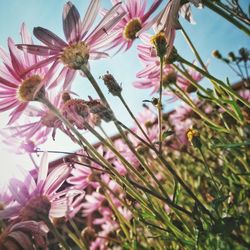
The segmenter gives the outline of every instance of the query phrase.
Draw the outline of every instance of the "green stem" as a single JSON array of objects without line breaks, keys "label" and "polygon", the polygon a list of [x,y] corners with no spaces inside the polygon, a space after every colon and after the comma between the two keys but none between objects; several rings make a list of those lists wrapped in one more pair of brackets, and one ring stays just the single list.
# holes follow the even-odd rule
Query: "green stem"
[{"label": "green stem", "polygon": [[162,151],[162,97],[163,81],[163,57],[161,57],[160,60],[160,81],[159,94],[159,98],[157,106],[158,108],[158,119],[159,133],[158,137],[159,143],[159,152],[161,155]]},{"label": "green stem", "polygon": [[182,26],[181,29],[182,33],[190,47],[197,59],[200,64],[205,71],[207,71],[207,67],[206,66],[203,62],[203,61],[200,56],[194,45],[186,32]]},{"label": "green stem", "polygon": [[220,191],[218,186],[214,178],[208,165],[204,154],[202,149],[200,147],[199,149],[200,153],[203,159],[203,162],[206,169],[209,174],[212,181],[213,182],[216,189],[216,191],[219,198],[220,195]]},{"label": "green stem", "polygon": [[203,70],[195,65],[186,60],[180,56],[178,57],[179,61],[189,66],[206,77],[211,80],[211,82],[215,81],[217,83],[227,92],[229,93],[245,105],[249,108],[250,108],[250,103],[249,103],[243,98],[238,94],[234,92],[234,91],[231,87],[227,86],[224,82],[214,77],[207,72]]},{"label": "green stem", "polygon": [[[218,129],[222,132],[229,133],[226,129],[215,123],[209,118],[200,110],[197,107],[186,93],[177,85],[176,86],[178,90],[179,90],[182,95],[179,95],[179,99],[180,98],[191,107],[193,111],[197,114],[208,123],[214,127]],[[175,90],[170,89],[173,91]]]},{"label": "green stem", "polygon": [[214,98],[214,96],[208,91],[200,85],[196,83],[188,73],[183,71],[177,66],[175,64],[171,65],[179,72],[195,87],[203,92],[212,100],[226,112],[236,120],[240,122],[241,124],[241,122],[238,117],[233,112],[232,114],[231,110],[224,106],[221,100],[219,99]]},{"label": "green stem", "polygon": [[125,107],[130,115],[137,125],[146,139],[147,139],[150,144],[151,142],[151,141],[147,135],[138,121],[130,109],[126,102],[121,94],[119,95],[118,96]]},{"label": "green stem", "polygon": [[249,36],[250,34],[250,30],[246,27],[240,22],[237,20],[231,15],[230,15],[223,10],[215,4],[210,0],[203,0],[203,4],[207,7],[223,17],[228,21],[230,22],[245,33]]}]

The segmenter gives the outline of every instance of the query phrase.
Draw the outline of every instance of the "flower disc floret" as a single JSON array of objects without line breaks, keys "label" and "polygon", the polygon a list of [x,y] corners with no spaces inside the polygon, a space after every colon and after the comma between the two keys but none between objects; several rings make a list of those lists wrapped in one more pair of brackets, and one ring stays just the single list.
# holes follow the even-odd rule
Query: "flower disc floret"
[{"label": "flower disc floret", "polygon": [[61,61],[67,66],[72,69],[80,69],[81,66],[87,64],[89,57],[89,47],[87,46],[85,42],[78,42],[78,43],[67,46],[63,51],[62,55],[60,57]]},{"label": "flower disc floret", "polygon": [[21,83],[17,90],[17,97],[19,101],[24,102],[35,101],[38,96],[38,95],[43,93],[43,89],[42,88],[39,92],[38,90],[38,86],[41,84],[42,80],[40,76],[38,75],[34,75],[25,80]]},{"label": "flower disc floret", "polygon": [[141,22],[139,18],[134,18],[136,19],[133,19],[127,23],[124,29],[123,34],[124,38],[128,40],[134,40],[136,37],[137,32],[141,30],[142,26]]}]

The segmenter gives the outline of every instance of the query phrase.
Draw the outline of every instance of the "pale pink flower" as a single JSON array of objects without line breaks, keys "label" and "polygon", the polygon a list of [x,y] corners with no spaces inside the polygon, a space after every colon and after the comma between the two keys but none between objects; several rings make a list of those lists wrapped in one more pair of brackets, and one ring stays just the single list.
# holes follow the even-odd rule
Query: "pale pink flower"
[{"label": "pale pink flower", "polygon": [[248,89],[243,89],[245,90],[240,90],[239,93],[240,96],[244,99],[250,102],[250,90]]},{"label": "pale pink flower", "polygon": [[[27,106],[29,102],[25,99],[23,95],[29,95],[28,90],[24,93],[24,89],[20,89],[21,86],[36,84],[37,86],[40,84],[50,84],[53,78],[53,72],[45,67],[41,67],[37,68],[33,65],[39,65],[41,61],[40,57],[36,55],[31,55],[24,51],[21,51],[17,49],[12,39],[9,37],[8,42],[9,54],[4,49],[0,48],[0,56],[4,64],[0,66],[0,112],[11,110],[9,123],[7,124],[11,124],[18,119],[24,110]],[[24,23],[21,27],[21,34],[22,42],[32,44],[32,41],[26,29]]]},{"label": "pale pink flower", "polygon": [[[119,50],[123,49],[128,50],[132,45],[134,41],[137,37],[137,33],[148,23],[149,16],[150,17],[158,7],[161,4],[162,0],[155,0],[147,12],[146,10],[147,0],[126,0],[123,4],[121,8],[126,14],[119,22],[117,26],[113,29],[119,33],[112,43],[110,47],[111,48],[118,46],[120,47]],[[116,4],[120,1],[118,0],[111,0],[114,6]],[[107,10],[103,9],[100,13],[103,15],[107,13]]]},{"label": "pale pink flower", "polygon": [[[117,11],[120,7],[120,3],[116,4],[103,18],[95,28],[90,33],[89,31],[95,20],[100,7],[100,0],[92,0],[82,21],[81,21],[79,12],[71,2],[67,2],[64,6],[63,15],[63,28],[66,40],[66,42],[52,32],[44,28],[40,27],[34,28],[34,34],[38,40],[40,40],[44,45],[19,44],[18,47],[23,50],[36,55],[48,56],[48,62],[54,62],[49,70],[53,71],[59,65],[63,62],[64,66],[62,72],[66,75],[65,78],[68,79],[67,84],[64,88],[67,88],[69,83],[74,77],[76,73],[76,69],[80,69],[81,65],[88,64],[88,59],[96,59],[108,57],[108,53],[100,51],[104,48],[115,38],[115,32],[110,33],[110,31],[122,17],[125,13],[121,13],[117,16]],[[55,81],[53,85],[57,85]]]},{"label": "pale pink flower", "polygon": [[67,182],[76,188],[81,190],[85,190],[88,186],[95,188],[97,188],[99,185],[96,181],[92,180],[94,176],[93,170],[89,167],[86,167],[80,164],[74,164],[74,166],[71,172],[71,176],[67,179]]},{"label": "pale pink flower", "polygon": [[83,216],[87,216],[89,215],[100,208],[101,207],[104,200],[105,200],[105,196],[101,194],[98,192],[93,192],[92,194],[88,194],[85,196],[85,200],[87,200],[82,204],[83,210]]},{"label": "pale pink flower", "polygon": [[24,219],[29,219],[40,220],[41,216],[62,217],[66,215],[69,210],[70,204],[68,204],[68,195],[69,193],[72,201],[72,195],[76,195],[79,194],[79,191],[70,189],[65,189],[61,191],[58,191],[63,184],[66,180],[69,175],[71,170],[69,166],[65,164],[59,166],[54,169],[48,174],[48,166],[47,153],[44,153],[41,161],[39,169],[38,176],[36,180],[32,177],[30,173],[26,173],[25,181],[23,181],[13,178],[10,180],[9,189],[16,203],[15,205],[6,207],[4,210],[0,210],[0,218],[12,218],[20,215]]}]

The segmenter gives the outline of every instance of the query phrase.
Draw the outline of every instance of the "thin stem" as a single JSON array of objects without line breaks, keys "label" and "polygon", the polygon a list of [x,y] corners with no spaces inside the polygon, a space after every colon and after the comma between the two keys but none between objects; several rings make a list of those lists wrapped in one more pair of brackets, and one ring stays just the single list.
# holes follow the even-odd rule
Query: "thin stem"
[{"label": "thin stem", "polygon": [[137,125],[146,139],[147,139],[150,144],[151,142],[151,141],[147,135],[138,121],[134,115],[129,107],[121,94],[119,95],[118,96],[125,107],[130,115]]},{"label": "thin stem", "polygon": [[[215,123],[205,115],[202,111],[197,108],[197,105],[195,105],[188,95],[177,85],[176,86],[178,90],[179,90],[182,95],[179,95],[179,99],[180,98],[191,107],[194,112],[196,113],[209,124],[223,132],[228,133],[228,131],[226,129]],[[170,89],[173,91],[174,91],[171,87]]]},{"label": "thin stem", "polygon": [[249,103],[243,98],[238,94],[234,92],[234,90],[226,85],[224,82],[214,77],[205,71],[193,64],[183,58],[179,56],[179,61],[191,67],[209,79],[213,82],[214,81],[220,85],[224,90],[232,95],[241,102],[245,105],[250,108],[250,103]]},{"label": "thin stem", "polygon": [[200,153],[203,159],[203,161],[204,165],[208,172],[212,181],[213,182],[216,189],[217,194],[218,196],[220,195],[220,191],[218,186],[214,178],[208,165],[204,154],[202,149],[200,147],[199,149]]},{"label": "thin stem", "polygon": [[200,85],[195,82],[188,73],[187,73],[183,71],[177,66],[174,64],[173,63],[173,67],[178,71],[194,86],[198,89],[202,91],[210,98],[219,106],[226,112],[236,120],[238,120],[240,122],[238,118],[235,114],[231,112],[231,110],[224,106],[221,100],[219,99],[214,98],[214,96],[208,91]]},{"label": "thin stem", "polygon": [[207,7],[223,17],[228,21],[230,22],[245,33],[249,36],[250,34],[250,30],[237,20],[231,15],[230,15],[223,10],[217,6],[210,0],[203,0],[203,4]]},{"label": "thin stem", "polygon": [[205,71],[207,71],[207,67],[206,66],[203,62],[203,61],[200,56],[194,45],[186,32],[182,26],[181,29],[182,33],[190,47],[197,59],[200,64]]},{"label": "thin stem", "polygon": [[159,152],[161,155],[162,151],[162,97],[163,81],[163,57],[161,57],[160,60],[160,81],[159,94],[159,98],[157,106],[158,108],[158,117],[159,133],[158,137],[159,145]]}]

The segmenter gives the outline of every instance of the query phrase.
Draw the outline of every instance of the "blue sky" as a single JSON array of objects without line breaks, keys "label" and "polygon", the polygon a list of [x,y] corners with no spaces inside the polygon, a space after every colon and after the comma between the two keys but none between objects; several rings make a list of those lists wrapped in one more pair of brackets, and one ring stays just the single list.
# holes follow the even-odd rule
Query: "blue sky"
[{"label": "blue sky", "polygon": [[[236,51],[242,47],[249,47],[249,39],[247,36],[216,14],[206,9],[197,9],[193,8],[193,14],[197,24],[192,26],[180,17],[180,20],[196,47],[204,61],[209,61],[209,70],[217,77],[224,79],[227,75],[233,83],[238,79],[226,66],[211,56],[212,50],[216,49],[220,50],[222,54],[226,54],[230,51]],[[65,1],[59,0],[27,0],[23,1],[19,0],[0,0],[0,46],[7,48],[6,41],[9,36],[13,38],[17,43],[20,42],[19,32],[21,23],[25,22],[31,33],[34,26],[41,26],[51,30],[64,39],[62,24],[62,11]],[[138,40],[134,45],[132,49],[125,53],[121,53],[108,59],[90,62],[92,72],[96,78],[104,74],[107,70],[115,76],[118,82],[121,82],[123,87],[123,94],[128,103],[136,115],[141,109],[142,100],[147,99],[151,99],[150,90],[144,90],[136,89],[132,86],[132,82],[136,79],[135,74],[143,68],[137,57],[136,44],[140,44]],[[68,139],[58,133],[56,142],[50,141],[40,148],[45,149],[71,151],[75,150],[77,147],[71,143]],[[5,151],[4,146],[0,142],[0,154],[1,158],[8,166],[17,164],[22,165],[29,164],[27,157],[14,155]],[[89,95],[97,97],[91,86],[85,78],[78,77],[73,85],[75,90],[81,97],[85,98]],[[103,88],[107,96],[110,103],[118,117],[128,125],[131,125],[131,120],[118,100],[108,94],[107,90]],[[193,61],[194,58],[182,35],[178,33],[176,38],[175,45],[179,53],[185,58]],[[75,0],[74,2],[82,17],[90,0]],[[3,128],[7,121],[6,114],[0,114],[0,128]],[[117,132],[108,124],[104,125],[110,135]],[[102,7],[111,8],[110,0],[102,0]],[[167,110],[172,109],[176,106],[172,104],[167,104]],[[89,137],[93,143],[95,138]],[[148,0],[148,5],[152,2]],[[56,156],[51,156],[52,160]]]}]

